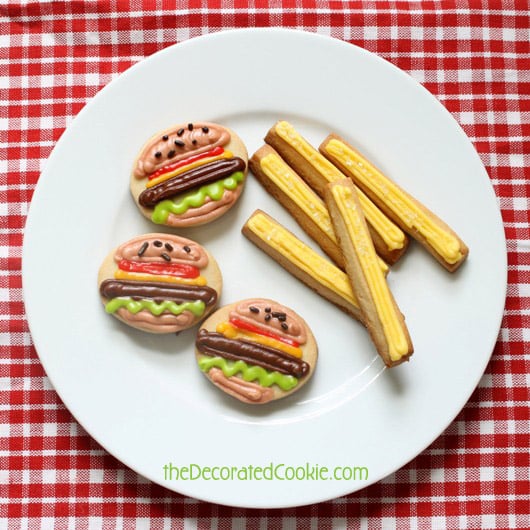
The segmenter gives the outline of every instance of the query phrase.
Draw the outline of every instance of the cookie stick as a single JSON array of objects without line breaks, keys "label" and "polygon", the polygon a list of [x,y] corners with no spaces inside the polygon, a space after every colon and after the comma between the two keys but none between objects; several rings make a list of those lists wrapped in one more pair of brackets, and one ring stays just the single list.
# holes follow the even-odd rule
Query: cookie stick
[{"label": "cookie stick", "polygon": [[[275,148],[286,162],[322,197],[327,183],[345,178],[343,173],[312,146],[299,134],[291,124],[285,121],[278,121],[268,132],[265,138],[265,142]],[[384,214],[364,193],[358,190],[360,202],[377,252],[385,261],[391,265],[398,261],[408,246],[409,240],[405,233]]]},{"label": "cookie stick", "polygon": [[[252,172],[265,189],[288,210],[301,227],[340,268],[344,271],[344,258],[336,238],[326,205],[320,198],[309,186],[281,157],[270,145],[264,145],[254,153],[249,162]],[[380,259],[380,265],[384,273],[388,274],[388,267],[384,261]]]},{"label": "cookie stick", "polygon": [[334,163],[371,197],[374,202],[397,224],[406,232],[420,243],[449,271],[453,272],[461,265],[468,255],[468,248],[455,232],[433,213],[382,173],[350,145],[337,135],[331,133],[320,146],[321,153]]},{"label": "cookie stick", "polygon": [[355,187],[350,179],[346,178],[340,181],[330,183],[325,190],[325,198],[338,239],[346,259],[346,271],[355,294],[366,326],[379,353],[386,365],[390,367],[407,360],[414,350],[402,315],[389,288],[385,278],[377,264],[375,250],[361,208]]},{"label": "cookie stick", "polygon": [[242,229],[243,235],[282,266],[286,270],[321,296],[331,302],[356,319],[362,322],[359,306],[346,274],[326,259],[317,253],[271,217],[260,210],[256,210],[249,218]]}]

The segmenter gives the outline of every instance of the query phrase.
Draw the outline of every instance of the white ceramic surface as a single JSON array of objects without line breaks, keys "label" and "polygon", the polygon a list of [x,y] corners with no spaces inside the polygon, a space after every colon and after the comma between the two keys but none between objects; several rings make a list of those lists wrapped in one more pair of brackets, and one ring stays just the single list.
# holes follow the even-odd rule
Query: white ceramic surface
[{"label": "white ceramic surface", "polygon": [[[88,432],[112,454],[140,474],[175,491],[212,502],[247,507],[285,507],[317,502],[350,493],[389,475],[417,455],[443,431],[463,407],[481,377],[495,343],[501,321],[506,287],[506,253],[503,227],[496,200],[485,169],[467,137],[443,106],[414,80],[385,61],[353,45],[318,35],[278,29],[226,31],[186,41],[147,58],[109,84],[81,111],[59,140],[39,181],[27,221],[23,258],[24,297],[33,340],[48,376],[67,407]],[[265,193],[251,175],[239,203],[215,224],[179,232],[202,243],[216,256],[224,276],[223,304],[254,296],[277,299],[299,312],[314,330],[321,352],[314,378],[293,396],[261,408],[246,407],[218,391],[199,371],[193,355],[194,331],[160,337],[137,332],[105,314],[97,293],[97,269],[108,250],[137,234],[161,230],[141,216],[130,197],[128,181],[132,162],[144,141],[157,131],[177,123],[206,119],[236,129],[252,154],[276,119],[288,119],[317,146],[330,131],[338,132],[366,153],[375,163],[452,226],[470,246],[470,258],[456,274],[449,274],[415,243],[389,276],[390,285],[406,318],[416,350],[410,362],[390,370],[385,369],[362,327],[299,283],[242,236],[239,230],[255,208],[262,208],[307,241],[287,213]],[[290,466],[362,466],[368,468],[368,480],[165,481],[163,465],[240,466],[272,464]]]}]

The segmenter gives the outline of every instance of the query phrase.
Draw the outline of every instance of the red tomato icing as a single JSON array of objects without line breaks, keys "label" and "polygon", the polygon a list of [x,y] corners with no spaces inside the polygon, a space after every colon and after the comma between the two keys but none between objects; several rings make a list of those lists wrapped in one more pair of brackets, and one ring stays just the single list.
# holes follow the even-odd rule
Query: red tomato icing
[{"label": "red tomato icing", "polygon": [[276,335],[273,331],[264,330],[258,327],[233,317],[228,320],[232,324],[237,328],[249,331],[265,336],[269,337],[295,347],[299,347],[301,345],[299,343],[291,339]]},{"label": "red tomato icing", "polygon": [[200,274],[199,268],[191,265],[181,264],[177,264],[146,262],[139,262],[122,259],[118,263],[118,268],[124,271],[130,272],[151,274],[156,275],[165,275],[183,278],[197,278]]},{"label": "red tomato icing", "polygon": [[204,158],[210,157],[217,156],[221,155],[224,151],[223,147],[218,146],[204,153],[186,158],[175,163],[164,166],[156,171],[149,175],[148,179],[151,180],[161,176],[162,175],[170,172]]}]

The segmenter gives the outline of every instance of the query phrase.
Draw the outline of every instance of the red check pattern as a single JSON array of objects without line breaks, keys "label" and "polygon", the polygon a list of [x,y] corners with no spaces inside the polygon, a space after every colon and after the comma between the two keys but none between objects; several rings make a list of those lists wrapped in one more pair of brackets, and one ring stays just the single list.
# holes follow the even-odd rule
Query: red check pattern
[{"label": "red check pattern", "polygon": [[[530,428],[529,411],[530,335],[530,9],[526,0],[409,1],[305,1],[302,8],[293,0],[161,2],[101,0],[86,2],[3,2],[0,6],[0,352],[0,528],[184,528],[184,518],[202,528],[368,528],[473,529],[530,527]],[[462,413],[428,449],[399,471],[376,484],[350,496],[308,507],[268,511],[233,509],[200,502],[170,492],[141,478],[105,452],[74,420],[51,387],[34,350],[25,317],[21,288],[21,250],[25,216],[43,164],[65,127],[96,92],[132,64],[169,45],[202,34],[231,28],[281,26],[326,34],[359,45],[386,58],[425,85],[448,108],[473,141],[489,173],[501,206],[508,243],[509,287],[502,328],[489,367]]]}]

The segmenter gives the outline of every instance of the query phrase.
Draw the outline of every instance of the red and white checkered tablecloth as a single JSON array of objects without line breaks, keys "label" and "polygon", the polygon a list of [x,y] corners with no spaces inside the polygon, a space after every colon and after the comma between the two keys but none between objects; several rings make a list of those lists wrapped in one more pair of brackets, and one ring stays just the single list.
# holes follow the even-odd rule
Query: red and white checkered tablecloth
[{"label": "red and white checkered tablecloth", "polygon": [[[380,528],[530,528],[530,224],[530,8],[527,2],[515,0],[425,1],[307,1],[302,8],[293,0],[211,2],[96,1],[4,2],[0,5],[0,357],[0,528],[184,528],[195,523],[202,528]],[[72,417],[49,383],[32,344],[24,312],[21,285],[21,253],[25,216],[43,164],[66,126],[96,92],[135,62],[165,47],[202,34],[231,28],[281,26],[329,35],[353,43],[382,56],[417,79],[443,103],[469,135],[489,173],[502,210],[508,245],[509,287],[501,333],[486,372],[467,405],[444,433],[411,463],[380,482],[351,495],[318,505],[270,511],[228,508],[186,498],[155,485],[131,471],[101,448]]]}]

